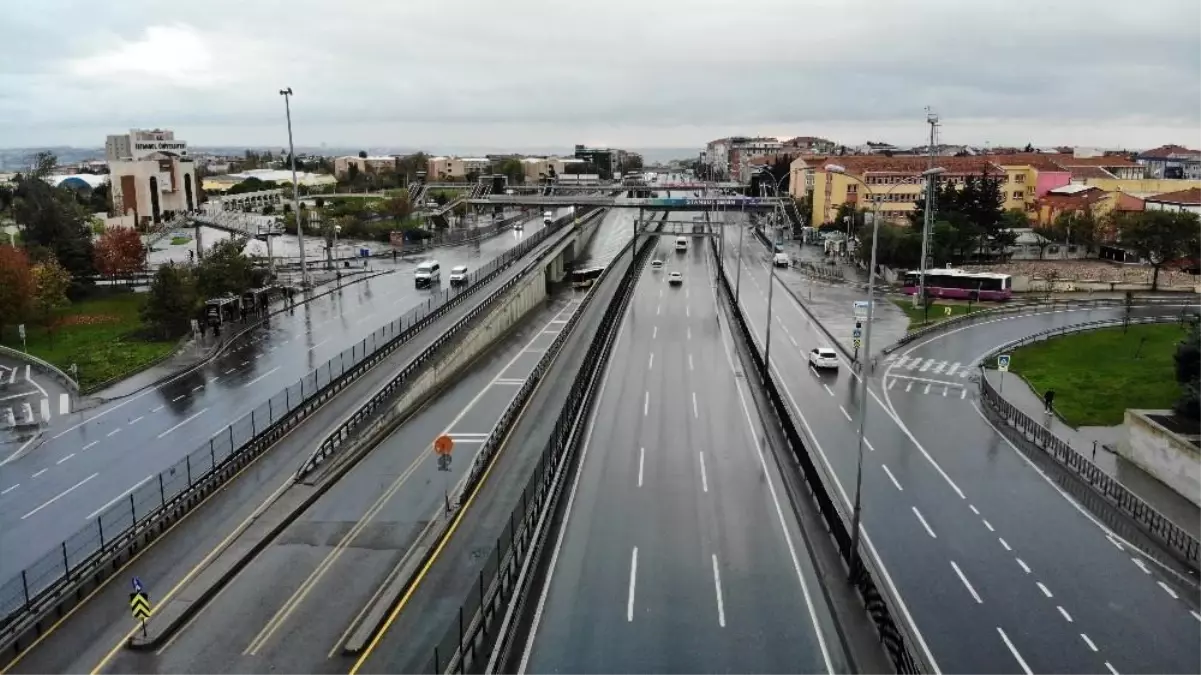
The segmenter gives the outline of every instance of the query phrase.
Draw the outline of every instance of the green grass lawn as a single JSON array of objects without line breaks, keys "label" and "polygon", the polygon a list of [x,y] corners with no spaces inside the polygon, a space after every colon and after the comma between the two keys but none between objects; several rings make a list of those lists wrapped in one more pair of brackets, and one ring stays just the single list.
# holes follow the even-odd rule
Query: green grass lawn
[{"label": "green grass lawn", "polygon": [[173,236],[171,239],[170,244],[174,246],[187,244],[193,239],[188,236]]},{"label": "green grass lawn", "polygon": [[1065,421],[1074,426],[1095,425],[1113,426],[1122,423],[1126,408],[1169,409],[1181,392],[1174,373],[1174,356],[1177,344],[1186,334],[1185,329],[1176,324],[1131,325],[1126,333],[1119,327],[1073,334],[1019,348],[1012,353],[1011,369],[1025,377],[1040,395],[1049,388],[1055,391],[1055,407]]},{"label": "green grass lawn", "polygon": [[[893,303],[906,313],[909,319],[909,330],[917,329],[957,316],[969,313],[967,303],[959,303],[939,301],[932,302],[929,311],[929,323],[925,322],[926,312],[925,308],[913,306],[912,299],[907,297],[903,299],[894,299]],[[971,313],[991,308],[996,305],[981,303],[972,303],[971,308]],[[948,308],[952,311],[949,315],[945,312]]]},{"label": "green grass lawn", "polygon": [[[147,295],[127,292],[77,301],[64,311],[58,328],[52,336],[43,328],[27,324],[27,350],[67,372],[72,362],[78,365],[80,387],[85,390],[116,377],[132,373],[173,351],[177,341],[145,341],[135,334],[141,327],[139,311]],[[0,340],[6,346],[21,349],[21,342],[16,326],[7,326]]]}]

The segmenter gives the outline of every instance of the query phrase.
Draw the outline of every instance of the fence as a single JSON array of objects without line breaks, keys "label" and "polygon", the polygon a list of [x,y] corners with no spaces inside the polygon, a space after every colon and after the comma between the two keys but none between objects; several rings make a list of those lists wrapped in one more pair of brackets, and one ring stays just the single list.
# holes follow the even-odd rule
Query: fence
[{"label": "fence", "polygon": [[[1027,450],[1039,450],[1054,460],[1058,466],[1066,468],[1122,514],[1132,520],[1138,528],[1197,573],[1201,546],[1196,538],[1164,516],[1108,474],[1041,423],[1008,402],[985,377],[980,377],[981,397],[985,411],[1001,422],[1007,437],[1013,438]],[[1072,332],[1122,325],[1121,319],[1080,324],[1044,331],[1009,343],[982,358],[982,363],[989,362],[998,354],[1016,347]],[[1177,320],[1174,316],[1132,318],[1130,323],[1158,323]]]},{"label": "fence", "polygon": [[[1122,307],[1127,306],[1127,301],[1119,298],[1102,298],[1098,299],[1053,299],[1049,301],[1022,302],[954,317],[910,332],[895,343],[883,349],[881,353],[888,354],[907,344],[927,335],[939,333],[962,324],[991,319],[1001,315],[1040,311],[1055,312],[1078,308],[1093,309]],[[1198,298],[1192,295],[1181,297],[1137,296],[1130,298],[1129,307],[1167,306],[1180,307],[1198,305]]]},{"label": "fence", "polygon": [[[321,444],[302,465],[297,473],[297,481],[301,480],[314,471],[354,436],[355,429],[368,422],[377,420],[388,407],[397,393],[405,387],[411,377],[422,369],[442,351],[456,341],[478,317],[487,313],[493,304],[522,279],[520,273],[497,289],[441,335],[415,359],[403,367],[394,377],[323,440]],[[600,217],[601,213],[591,213],[586,218]],[[534,267],[538,262],[531,262],[529,266]]]},{"label": "fence", "polygon": [[875,580],[880,577],[879,565],[869,549],[861,549],[856,556],[851,549],[850,519],[825,486],[830,480],[814,461],[800,433],[791,408],[783,398],[751,330],[735,297],[723,265],[719,278],[719,286],[732,310],[738,332],[747,345],[751,345],[750,356],[789,449],[799,465],[812,497],[844,561],[850,568],[851,582],[855,585],[876,628],[881,641],[898,673],[913,673],[928,672],[931,668],[914,648],[916,642],[914,628],[896,619],[898,600],[886,589],[880,587]]},{"label": "fence", "polygon": [[[457,617],[434,648],[431,660],[422,671],[432,673],[478,671],[486,651],[488,639],[498,637],[488,631],[493,621],[520,588],[516,582],[520,570],[533,545],[534,526],[544,512],[562,463],[572,455],[581,438],[576,433],[583,415],[592,404],[599,375],[608,360],[618,327],[641,269],[652,249],[653,238],[648,238],[638,251],[638,257],[624,275],[602,318],[546,445],[532,474],[521,494],[521,501],[514,509],[479,574],[477,582],[459,608]],[[491,457],[509,430],[521,408],[601,285],[603,278],[594,284],[583,305],[559,334],[490,434],[481,456]],[[486,465],[486,459],[473,466],[468,485],[474,485]],[[617,258],[633,245],[628,243]]]},{"label": "fence", "polygon": [[170,468],[136,487],[127,498],[109,507],[74,534],[0,586],[0,646],[14,640],[80,582],[102,573],[109,559],[149,530],[161,535],[161,523],[193,508],[199,500],[194,498],[231,478],[235,472],[227,470],[234,463],[242,464],[262,452],[321,405],[445,313],[572,220],[574,216],[562,218],[473,272],[462,290],[447,290],[390,322],[275,395],[223,429]]}]

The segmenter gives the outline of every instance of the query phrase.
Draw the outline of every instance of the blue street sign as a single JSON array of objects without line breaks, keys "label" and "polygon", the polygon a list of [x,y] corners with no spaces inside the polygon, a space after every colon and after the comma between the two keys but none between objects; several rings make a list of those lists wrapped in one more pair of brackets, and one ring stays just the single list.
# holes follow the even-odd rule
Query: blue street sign
[{"label": "blue street sign", "polygon": [[855,338],[859,338],[862,336],[862,332],[860,328],[857,328],[853,329],[853,337]]},{"label": "blue street sign", "polygon": [[1009,369],[1011,357],[1007,354],[997,356],[997,367],[1000,372],[1007,372]]},{"label": "blue street sign", "polygon": [[138,577],[134,576],[132,579],[132,585],[135,593],[142,593],[144,589],[142,583]]}]

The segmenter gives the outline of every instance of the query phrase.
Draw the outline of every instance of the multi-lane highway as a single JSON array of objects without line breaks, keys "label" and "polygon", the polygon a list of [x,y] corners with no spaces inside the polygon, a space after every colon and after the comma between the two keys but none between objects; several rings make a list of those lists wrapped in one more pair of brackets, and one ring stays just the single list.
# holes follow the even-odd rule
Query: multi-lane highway
[{"label": "multi-lane highway", "polygon": [[[396,273],[357,283],[270,319],[211,361],[156,386],[98,408],[74,413],[46,431],[44,443],[0,469],[0,579],[9,579],[121,498],[125,500],[136,487],[176,463],[234,420],[379,328],[442,290],[415,289],[410,271],[422,260],[433,256],[442,264],[444,279],[451,266],[462,264],[477,268],[543,227],[540,216],[527,224],[524,232],[506,231],[481,243],[432,251],[424,257],[401,260],[395,267]],[[391,267],[391,260],[374,264]]]},{"label": "multi-lane highway", "polygon": [[[732,354],[732,343],[713,291],[714,269],[699,238],[686,253],[673,252],[674,238],[664,236],[655,255],[666,261],[662,272],[644,269],[616,340],[584,442],[576,481],[570,488],[561,534],[553,546],[550,573],[532,592],[539,595],[535,623],[521,661],[523,672],[843,672],[846,667],[815,572],[773,460],[764,445],[761,425]],[[683,272],[684,284],[671,287],[666,279],[673,270]]]},{"label": "multi-lane highway", "polygon": [[[837,476],[836,494],[850,506],[856,467],[856,431],[861,407],[868,406],[863,491],[864,543],[878,554],[889,576],[883,582],[895,587],[921,635],[920,645],[943,672],[1197,672],[1201,667],[1201,615],[1184,601],[1186,594],[1166,583],[1137,552],[1108,533],[1022,459],[981,417],[970,390],[958,374],[983,352],[1009,339],[1004,320],[981,329],[988,345],[969,344],[962,353],[949,351],[937,338],[900,352],[910,360],[923,355],[943,363],[940,384],[905,378],[936,379],[928,373],[881,367],[871,382],[867,402],[858,400],[857,377],[845,363],[838,373],[817,373],[807,366],[807,351],[827,343],[779,280],[773,298],[772,367],[813,445],[809,449]],[[760,246],[743,250],[741,304],[761,345],[766,333],[769,267]],[[1038,321],[1080,321],[1107,316],[1102,312],[1044,316]],[[725,238],[728,273],[733,277],[738,250],[734,231]],[[937,396],[938,410],[927,409],[912,429],[903,410],[931,404]]]}]

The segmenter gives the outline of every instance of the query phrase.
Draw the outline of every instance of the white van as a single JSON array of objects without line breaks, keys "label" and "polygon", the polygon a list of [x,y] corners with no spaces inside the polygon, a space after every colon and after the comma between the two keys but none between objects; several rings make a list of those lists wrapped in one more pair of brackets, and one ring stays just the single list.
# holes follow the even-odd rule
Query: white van
[{"label": "white van", "polygon": [[688,241],[687,237],[680,236],[676,238],[675,247],[676,252],[682,252],[687,251],[688,247]]},{"label": "white van", "polygon": [[554,216],[553,211],[546,211],[543,215],[544,224],[549,225],[553,222]]},{"label": "white van", "polygon": [[781,252],[774,253],[773,264],[776,267],[789,267],[791,262],[787,253]]},{"label": "white van", "polygon": [[431,260],[419,264],[415,272],[415,286],[418,288],[430,287],[440,282],[440,266],[437,261]]}]

